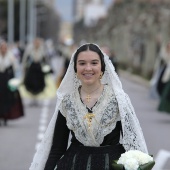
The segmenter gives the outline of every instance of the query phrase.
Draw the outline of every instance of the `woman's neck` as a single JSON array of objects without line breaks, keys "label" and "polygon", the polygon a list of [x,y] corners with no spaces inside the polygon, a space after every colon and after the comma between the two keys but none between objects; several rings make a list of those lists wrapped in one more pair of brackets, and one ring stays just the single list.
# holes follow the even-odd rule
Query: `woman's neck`
[{"label": "woman's neck", "polygon": [[95,84],[97,85],[90,87],[89,85],[88,88],[86,86],[82,86],[81,89],[80,93],[82,101],[84,102],[84,104],[90,108],[96,103],[99,97],[100,97],[103,90],[103,86],[100,82],[99,84]]},{"label": "woman's neck", "polygon": [[86,93],[90,94],[91,93],[94,91],[95,91],[101,87],[101,83],[100,82],[92,85],[82,85],[81,89]]}]

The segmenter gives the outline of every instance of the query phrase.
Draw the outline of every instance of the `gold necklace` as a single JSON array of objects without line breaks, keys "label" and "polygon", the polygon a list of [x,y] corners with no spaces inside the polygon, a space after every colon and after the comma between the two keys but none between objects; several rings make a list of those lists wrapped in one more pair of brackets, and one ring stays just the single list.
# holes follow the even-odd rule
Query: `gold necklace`
[{"label": "gold necklace", "polygon": [[[90,102],[91,96],[91,94],[98,90],[101,86],[100,84],[100,86],[91,92],[87,94],[85,98],[86,98],[87,102]],[[82,87],[82,91],[86,92],[87,93],[85,90],[84,91]]]}]

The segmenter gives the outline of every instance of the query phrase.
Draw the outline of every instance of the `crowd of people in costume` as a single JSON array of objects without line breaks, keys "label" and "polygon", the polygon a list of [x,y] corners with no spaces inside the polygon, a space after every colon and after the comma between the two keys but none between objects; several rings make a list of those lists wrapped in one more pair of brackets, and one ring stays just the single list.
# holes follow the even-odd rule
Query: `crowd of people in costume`
[{"label": "crowd of people in costume", "polygon": [[28,100],[29,106],[38,106],[43,99],[51,98],[55,97],[56,93],[57,85],[58,78],[64,68],[64,64],[65,58],[61,52],[55,46],[52,40],[43,40],[42,38],[36,37],[33,41],[29,43],[24,46],[17,43],[13,45],[7,43],[7,41],[3,39],[0,39],[0,126],[7,125],[8,120],[10,120],[24,117],[25,114],[24,109],[24,99]]}]

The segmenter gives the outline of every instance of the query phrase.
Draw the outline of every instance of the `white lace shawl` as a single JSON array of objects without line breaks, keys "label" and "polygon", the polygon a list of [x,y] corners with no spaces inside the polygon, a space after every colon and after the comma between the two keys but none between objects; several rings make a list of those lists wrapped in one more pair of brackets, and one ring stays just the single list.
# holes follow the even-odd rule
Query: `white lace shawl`
[{"label": "white lace shawl", "polygon": [[63,100],[60,107],[60,110],[64,117],[66,117],[67,123],[68,128],[72,130],[74,133],[77,139],[80,142],[85,146],[100,146],[100,145],[103,141],[105,136],[110,133],[115,128],[117,121],[118,121],[120,120],[120,116],[118,107],[116,99],[114,94],[111,89],[111,88],[106,85],[105,84],[104,89],[102,94],[93,108],[92,107],[93,114],[95,114],[94,118],[92,118],[92,122],[89,128],[88,120],[84,118],[88,112],[87,107],[82,103],[78,90],[74,92],[71,94],[66,95]]},{"label": "white lace shawl", "polygon": [[[118,103],[119,112],[121,120],[122,127],[123,133],[122,139],[122,143],[126,151],[133,149],[139,150],[148,153],[147,148],[140,125],[135,113],[134,109],[128,96],[122,89],[122,85],[114,68],[112,64],[107,55],[103,53],[104,55],[104,61],[106,66],[104,74],[102,78],[102,83],[104,84],[108,84],[114,92],[116,99]],[[51,148],[55,124],[60,105],[63,99],[66,94],[71,94],[72,92],[77,90],[80,85],[80,83],[75,74],[74,69],[74,58],[73,58],[75,53],[73,53],[68,69],[65,76],[60,85],[60,86],[57,91],[57,95],[56,108],[53,116],[46,131],[43,139],[40,146],[34,156],[33,161],[29,169],[30,170],[44,170],[45,165]],[[99,143],[101,142],[100,140]]]}]

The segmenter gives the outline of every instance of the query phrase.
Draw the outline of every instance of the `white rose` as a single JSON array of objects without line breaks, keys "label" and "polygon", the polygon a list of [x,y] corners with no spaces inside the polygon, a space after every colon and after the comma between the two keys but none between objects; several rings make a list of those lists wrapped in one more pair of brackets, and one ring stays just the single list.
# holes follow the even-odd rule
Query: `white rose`
[{"label": "white rose", "polygon": [[137,170],[139,166],[138,161],[135,159],[131,158],[127,160],[126,161],[124,165],[125,169],[128,170]]}]

